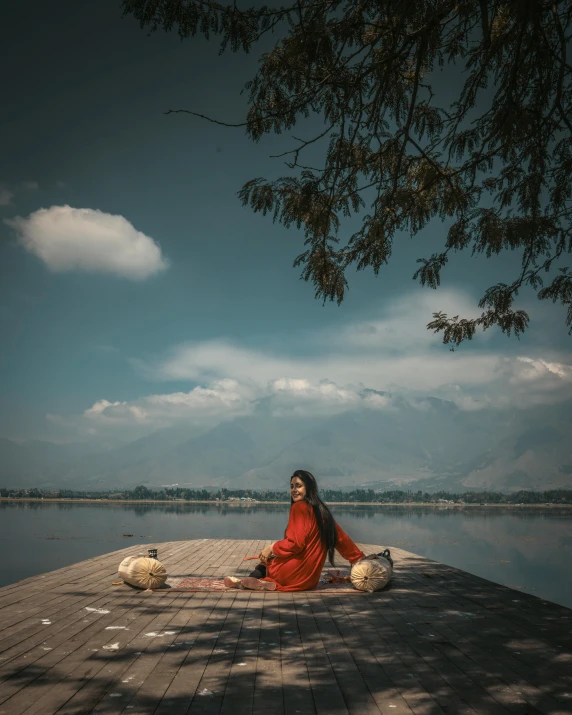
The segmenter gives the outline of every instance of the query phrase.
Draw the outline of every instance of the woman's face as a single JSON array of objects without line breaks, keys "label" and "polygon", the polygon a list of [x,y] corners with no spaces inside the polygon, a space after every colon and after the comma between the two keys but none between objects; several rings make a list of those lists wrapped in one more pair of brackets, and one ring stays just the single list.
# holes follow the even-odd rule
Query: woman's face
[{"label": "woman's face", "polygon": [[296,476],[291,479],[290,486],[290,493],[293,501],[298,502],[304,500],[306,493],[306,488],[303,482],[299,477]]}]

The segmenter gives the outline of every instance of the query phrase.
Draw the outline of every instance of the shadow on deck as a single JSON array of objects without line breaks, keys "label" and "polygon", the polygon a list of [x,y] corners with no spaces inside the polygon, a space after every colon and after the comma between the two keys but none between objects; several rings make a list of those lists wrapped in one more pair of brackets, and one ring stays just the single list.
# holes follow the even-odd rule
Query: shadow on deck
[{"label": "shadow on deck", "polygon": [[[572,617],[570,610],[400,550],[393,550],[397,566],[391,587],[371,596],[230,592],[156,594],[111,585],[119,559],[133,547],[0,590],[0,714],[61,713],[203,714],[378,713],[527,713],[572,713],[572,656],[570,632]],[[200,541],[160,545],[170,574],[218,576],[248,569],[241,561],[244,554],[253,553],[265,542]]]}]

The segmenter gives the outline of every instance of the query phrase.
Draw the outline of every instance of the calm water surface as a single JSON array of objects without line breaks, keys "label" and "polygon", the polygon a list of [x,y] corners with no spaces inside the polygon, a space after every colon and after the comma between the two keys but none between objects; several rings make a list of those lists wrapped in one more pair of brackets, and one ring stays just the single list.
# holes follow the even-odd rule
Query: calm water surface
[{"label": "calm water surface", "polygon": [[[572,513],[562,510],[532,510],[469,509],[462,511],[429,508],[369,507],[333,507],[334,516],[355,541],[400,547],[502,584],[572,607]],[[281,539],[288,514],[288,506],[220,507],[205,505],[134,505],[10,503],[0,502],[0,544],[3,556],[0,574],[0,586],[131,545],[200,538]],[[134,538],[125,538],[122,534],[133,534]]]}]

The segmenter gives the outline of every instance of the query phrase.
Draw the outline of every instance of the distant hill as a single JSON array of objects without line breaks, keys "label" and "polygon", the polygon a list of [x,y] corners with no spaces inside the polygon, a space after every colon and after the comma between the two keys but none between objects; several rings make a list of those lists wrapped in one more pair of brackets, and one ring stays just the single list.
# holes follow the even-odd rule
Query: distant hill
[{"label": "distant hill", "polygon": [[452,489],[539,490],[572,486],[572,402],[525,411],[461,411],[454,403],[428,396],[414,403],[396,399],[392,410],[355,410],[336,415],[313,418],[275,416],[271,399],[258,402],[254,414],[227,422],[193,437],[183,428],[164,429],[129,444],[104,452],[88,453],[85,445],[60,446],[44,442],[16,443],[6,439],[0,439],[0,486],[11,487],[129,488],[139,484],[150,486],[166,485],[247,487],[259,489],[283,487],[294,468],[307,468],[314,472],[322,485],[342,488],[359,486],[375,488],[406,487],[425,490]]},{"label": "distant hill", "polygon": [[58,469],[76,460],[90,451],[86,445],[80,444],[60,445],[45,441],[33,440],[21,443],[4,438],[0,438],[0,484],[17,486],[31,482],[32,486],[44,479],[56,473]]}]

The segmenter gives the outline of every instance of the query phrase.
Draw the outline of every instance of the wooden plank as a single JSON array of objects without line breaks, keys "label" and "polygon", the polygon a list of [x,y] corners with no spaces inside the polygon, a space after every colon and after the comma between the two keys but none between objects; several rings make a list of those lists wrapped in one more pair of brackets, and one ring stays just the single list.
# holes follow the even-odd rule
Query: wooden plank
[{"label": "wooden plank", "polygon": [[10,709],[16,709],[14,697],[23,687],[33,682],[36,694],[40,685],[50,689],[63,678],[69,678],[74,669],[86,661],[94,674],[97,670],[92,661],[97,658],[92,654],[110,643],[110,637],[114,636],[113,640],[120,642],[123,635],[127,633],[123,628],[128,628],[132,634],[135,630],[134,625],[143,627],[148,623],[144,613],[146,596],[139,591],[130,589],[125,593],[126,587],[120,587],[121,592],[102,609],[103,613],[79,613],[80,620],[72,630],[61,628],[58,637],[43,642],[50,643],[47,654],[42,647],[12,660],[9,667],[5,669],[6,681],[0,688],[0,703],[11,698]]},{"label": "wooden plank", "polygon": [[[401,614],[392,608],[391,603],[387,603],[380,616],[390,622],[401,634],[403,639],[412,645],[420,656],[428,661],[439,674],[460,696],[466,702],[479,712],[485,712],[500,715],[508,711],[495,701],[486,690],[482,688],[453,663],[435,649],[431,633],[420,631],[413,625],[413,629],[417,633],[412,637],[411,622],[405,622]],[[431,653],[423,652],[423,641],[431,646]]]},{"label": "wooden plank", "polygon": [[297,713],[316,713],[305,656],[295,604],[296,594],[282,592],[279,596],[280,636],[280,643],[282,663],[282,674],[285,715],[293,715]]},{"label": "wooden plank", "polygon": [[[24,644],[27,638],[36,635],[38,631],[47,630],[40,624],[43,619],[50,620],[52,626],[47,634],[57,631],[59,627],[69,625],[69,616],[83,608],[101,608],[109,598],[110,593],[115,593],[119,590],[115,588],[110,592],[109,587],[117,577],[117,562],[111,572],[99,573],[95,579],[86,577],[79,587],[76,583],[69,586],[68,596],[62,596],[59,584],[56,591],[37,595],[32,599],[28,599],[21,605],[17,614],[13,613],[8,609],[2,611],[4,619],[13,624],[0,632],[0,650],[5,660],[9,657],[5,652],[15,644]],[[102,590],[105,594],[102,599]]]},{"label": "wooden plank", "polygon": [[[460,631],[461,618],[454,619],[454,612],[446,619],[441,619],[435,623],[426,623],[439,639],[434,646],[454,663],[460,664],[464,672],[470,674],[471,678],[494,689],[496,699],[514,712],[551,712],[560,705],[546,692],[547,680],[539,682],[540,687],[533,685],[537,679],[534,669],[518,667],[516,658],[502,658],[502,652],[507,646],[507,642],[498,643],[495,648],[490,649],[489,629],[487,625],[487,617],[471,618],[471,638],[463,638]],[[419,614],[412,608],[409,617],[413,620],[428,618],[425,614]],[[486,643],[487,650],[482,649]]]},{"label": "wooden plank", "polygon": [[199,697],[195,696],[188,711],[189,715],[202,714],[206,715],[219,713],[224,699],[228,680],[233,666],[238,667],[235,654],[245,612],[251,593],[244,591],[224,595],[221,604],[224,608],[226,599],[232,599],[228,606],[226,616],[221,631],[216,640],[215,647],[210,656],[197,687],[197,693],[210,693],[205,697]]},{"label": "wooden plank", "polygon": [[[146,634],[152,632],[163,633],[172,615],[172,609],[177,607],[174,599],[163,613],[155,614],[149,609],[131,621],[130,631],[117,631],[110,641],[110,635],[101,633],[92,639],[89,645],[93,644],[98,650],[85,657],[85,652],[79,651],[72,654],[63,662],[67,674],[56,686],[51,688],[26,711],[29,715],[50,715],[56,712],[67,715],[78,715],[92,710],[94,702],[106,687],[109,678],[113,679],[118,669],[125,669],[125,659],[144,658],[148,649],[163,648],[171,637],[160,638],[161,644],[156,646],[153,638]],[[117,653],[104,651],[103,646],[112,644],[112,641],[120,643]]]},{"label": "wooden plank", "polygon": [[250,715],[253,708],[255,681],[257,669],[257,661],[261,636],[262,608],[265,596],[251,592],[244,614],[243,620],[221,706],[220,715]]},{"label": "wooden plank", "polygon": [[[468,658],[462,664],[455,655],[450,655],[458,648],[451,643],[443,632],[445,625],[442,620],[435,622],[418,621],[415,615],[415,607],[410,604],[406,612],[404,607],[394,608],[389,603],[384,612],[385,617],[392,619],[391,612],[405,620],[402,626],[402,630],[409,629],[404,635],[422,657],[429,657],[429,652],[423,652],[424,644],[432,646],[430,654],[432,666],[442,672],[446,671],[455,682],[457,691],[472,703],[478,703],[478,698],[482,697],[482,692],[475,691],[475,686],[480,687],[486,694],[487,707],[492,710],[498,710],[497,704],[512,712],[523,712],[523,706],[516,694],[510,694],[510,688],[499,680],[480,672],[476,664]],[[419,618],[425,619],[432,618],[423,612]],[[490,696],[496,701],[497,705],[492,705],[488,700]]]},{"label": "wooden plank", "polygon": [[345,644],[336,623],[332,618],[326,603],[328,597],[323,598],[312,598],[308,600],[324,645],[324,649],[333,670],[348,711],[351,715],[359,713],[363,715],[378,715],[380,711],[355,662],[352,651]]},{"label": "wooden plank", "polygon": [[[572,679],[570,675],[572,663],[569,658],[563,657],[561,640],[570,642],[570,631],[561,628],[557,640],[550,634],[527,623],[516,624],[512,618],[505,618],[504,612],[491,611],[485,604],[479,606],[472,603],[469,608],[476,613],[469,616],[467,620],[457,622],[456,632],[469,634],[477,628],[483,643],[486,635],[487,651],[494,651],[495,657],[501,657],[505,654],[517,659],[522,668],[526,668],[527,659],[531,666],[531,674],[535,673],[543,680],[545,675],[556,674],[567,681],[568,687],[572,687]],[[507,647],[508,643],[513,644],[509,651]],[[548,670],[544,668],[550,663]]]},{"label": "wooden plank", "polygon": [[[80,595],[76,595],[70,599],[59,599],[63,607],[59,610],[52,608],[40,614],[51,622],[47,626],[42,623],[42,619],[38,617],[23,618],[19,624],[20,628],[6,636],[6,630],[0,638],[0,652],[5,663],[10,662],[16,657],[27,651],[31,647],[43,644],[54,636],[65,639],[67,631],[71,625],[77,625],[80,621],[84,624],[88,609],[107,609],[111,600],[129,593],[138,593],[124,586],[116,587],[111,586],[111,578],[117,578],[115,573],[113,576],[106,576],[103,582],[90,582],[82,587]],[[102,596],[101,589],[105,589]],[[0,676],[0,682],[4,679]]]},{"label": "wooden plank", "polygon": [[[158,702],[165,703],[164,696],[179,669],[192,650],[208,616],[212,611],[217,601],[207,593],[196,593],[186,600],[183,607],[169,624],[168,628],[176,630],[177,634],[171,644],[157,660],[153,668],[147,670],[146,674],[141,671],[139,662],[121,678],[129,680],[126,687],[131,697],[125,699],[123,705],[126,711],[129,706],[140,714],[156,712]],[[168,712],[173,709],[174,703],[170,702],[167,706],[159,707],[159,711]],[[115,712],[109,708],[109,701],[106,702],[105,714]],[[107,694],[118,691],[116,686],[110,686]],[[124,712],[123,708],[117,712]],[[147,666],[152,665],[150,660]]]},{"label": "wooden plank", "polygon": [[[486,652],[495,659],[501,659],[506,663],[508,657],[513,665],[525,668],[527,659],[534,665],[530,672],[539,673],[550,661],[550,672],[545,674],[550,678],[551,673],[567,680],[568,685],[572,685],[570,674],[571,659],[560,642],[560,636],[555,644],[553,636],[529,623],[516,624],[514,620],[504,617],[504,609],[497,612],[495,596],[479,605],[465,597],[474,591],[468,587],[466,592],[458,593],[458,589],[450,589],[450,579],[441,578],[432,581],[431,586],[435,589],[444,608],[446,603],[460,616],[454,619],[449,618],[445,625],[454,628],[456,641],[481,643],[486,648]],[[554,620],[567,621],[570,611],[552,604],[555,612]],[[560,628],[560,635],[570,647],[570,631]],[[531,606],[544,607],[545,602],[533,597],[528,597],[532,602]],[[423,590],[427,591],[429,587],[425,585]]]},{"label": "wooden plank", "polygon": [[[116,580],[118,564],[131,550],[123,550],[118,553],[109,555],[105,561],[98,559],[96,567],[85,565],[75,570],[71,567],[65,571],[64,575],[60,575],[55,579],[49,579],[40,583],[22,585],[17,591],[11,592],[9,601],[5,601],[0,606],[2,613],[9,617],[12,625],[20,620],[18,614],[30,614],[38,603],[45,606],[49,604],[57,605],[66,596],[73,597],[76,587],[80,587],[85,590],[101,586],[108,579]],[[4,622],[0,631],[0,638],[4,635]],[[177,545],[172,549],[179,551],[184,547]]]},{"label": "wooden plank", "polygon": [[[146,545],[133,544],[126,548],[67,566],[57,570],[27,578],[12,585],[0,588],[0,608],[5,609],[10,603],[20,601],[29,594],[34,594],[45,591],[62,582],[74,582],[80,580],[88,573],[95,573],[102,568],[106,569],[115,567],[126,556],[146,547]],[[181,542],[173,542],[173,544],[181,544]]]},{"label": "wooden plank", "polygon": [[294,600],[296,610],[299,633],[315,709],[319,715],[327,715],[331,713],[338,715],[347,715],[348,711],[342,693],[326,651],[310,602],[317,597],[308,597],[303,593],[298,595]]},{"label": "wooden plank", "polygon": [[[352,626],[358,631],[360,639],[382,669],[383,675],[379,682],[374,680],[373,688],[384,682],[382,692],[377,694],[371,689],[381,710],[394,706],[395,712],[401,710],[419,712],[439,712],[443,711],[475,715],[475,711],[456,694],[434,669],[427,665],[388,623],[379,618],[372,598],[359,611],[340,598],[338,606],[344,610]],[[362,646],[357,651],[361,660]],[[358,659],[358,667],[363,667]]]},{"label": "wooden plank", "polygon": [[[179,594],[176,598],[172,599],[164,610],[156,613],[155,619],[134,638],[125,657],[121,658],[116,656],[105,670],[105,677],[100,679],[92,678],[87,685],[67,702],[65,707],[60,709],[58,713],[71,715],[77,712],[89,712],[94,703],[98,703],[97,710],[107,712],[121,712],[129,706],[136,707],[138,713],[154,712],[161,694],[161,689],[166,689],[168,682],[163,686],[160,679],[152,676],[156,672],[161,676],[159,665],[165,658],[168,666],[171,662],[169,656],[179,657],[192,648],[193,638],[185,627],[199,599],[189,598],[189,595]],[[155,638],[148,633],[156,633]]]},{"label": "wooden plank", "polygon": [[263,598],[262,612],[259,647],[252,710],[253,715],[265,715],[269,713],[276,715],[284,715],[284,705],[282,687],[282,670],[280,642],[279,595],[275,592],[266,592]]},{"label": "wooden plank", "polygon": [[[216,674],[217,658],[226,654],[214,652],[226,650],[223,633],[226,619],[237,594],[233,592],[213,595],[209,597],[216,600],[192,648],[183,661],[164,694],[161,711],[170,715],[182,715],[193,710],[210,712],[212,707],[211,702],[220,703],[225,691],[220,691],[219,683],[212,676]],[[213,667],[204,677],[210,663]]]}]

